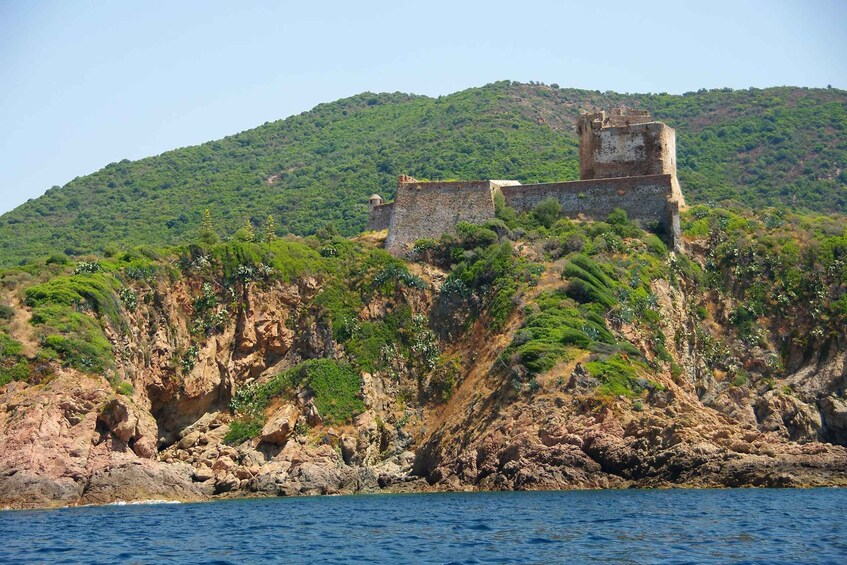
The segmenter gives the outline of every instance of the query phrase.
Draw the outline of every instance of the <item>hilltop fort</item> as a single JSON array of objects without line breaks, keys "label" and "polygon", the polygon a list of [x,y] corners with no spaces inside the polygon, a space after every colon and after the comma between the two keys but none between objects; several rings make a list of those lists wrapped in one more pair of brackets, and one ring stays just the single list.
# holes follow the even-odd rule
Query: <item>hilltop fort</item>
[{"label": "hilltop fort", "polygon": [[445,181],[422,182],[405,175],[400,175],[395,201],[387,204],[378,194],[370,196],[368,230],[388,230],[385,246],[392,254],[401,255],[409,251],[416,241],[423,238],[435,238],[452,231],[459,222],[481,223],[495,217],[494,199],[497,193],[502,194],[506,204],[520,213],[531,210],[543,201],[551,198],[560,201],[565,216],[603,221],[616,207],[625,210],[631,219],[646,227],[658,229],[675,249],[680,245],[679,208],[685,205],[677,178],[675,130],[663,123],[654,121],[647,111],[619,108],[611,111],[582,114],[576,128],[580,139],[580,181],[526,184],[511,180]]}]

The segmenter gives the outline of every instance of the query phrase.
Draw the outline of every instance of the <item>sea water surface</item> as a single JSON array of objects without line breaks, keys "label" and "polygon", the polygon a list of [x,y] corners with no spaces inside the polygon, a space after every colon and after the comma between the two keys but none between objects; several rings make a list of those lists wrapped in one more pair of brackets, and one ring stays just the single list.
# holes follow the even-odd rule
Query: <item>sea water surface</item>
[{"label": "sea water surface", "polygon": [[749,490],[593,491],[424,494],[230,500],[193,504],[130,505],[0,512],[0,562],[5,563],[472,563],[572,563],[595,562],[628,563],[847,563],[847,490],[831,489],[788,490]]}]

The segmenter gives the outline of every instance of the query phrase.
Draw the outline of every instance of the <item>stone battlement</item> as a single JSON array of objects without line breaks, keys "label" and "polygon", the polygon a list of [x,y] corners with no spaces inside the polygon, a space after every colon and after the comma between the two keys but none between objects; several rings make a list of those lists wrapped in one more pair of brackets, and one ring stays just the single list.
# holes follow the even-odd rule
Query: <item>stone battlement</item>
[{"label": "stone battlement", "polygon": [[512,180],[454,181],[422,182],[406,175],[399,176],[396,200],[386,205],[377,194],[370,198],[369,230],[389,229],[385,246],[393,254],[405,254],[418,239],[435,238],[454,229],[458,222],[482,223],[494,217],[494,198],[499,191],[507,204],[520,212],[530,211],[542,201],[551,198],[558,200],[567,216],[603,220],[617,207],[626,210],[630,218],[646,227],[661,227],[675,248],[679,248],[679,207],[686,205],[676,177],[675,131],[663,123],[654,121],[647,111],[619,108],[611,111],[583,114],[577,122],[577,132],[580,138],[580,181],[524,185]]},{"label": "stone battlement", "polygon": [[451,231],[458,222],[481,223],[494,217],[493,185],[492,181],[451,181],[421,182],[402,175],[398,183],[398,187],[388,227],[388,236],[386,240],[386,248],[393,253],[400,253],[420,238],[439,238],[443,233]]}]

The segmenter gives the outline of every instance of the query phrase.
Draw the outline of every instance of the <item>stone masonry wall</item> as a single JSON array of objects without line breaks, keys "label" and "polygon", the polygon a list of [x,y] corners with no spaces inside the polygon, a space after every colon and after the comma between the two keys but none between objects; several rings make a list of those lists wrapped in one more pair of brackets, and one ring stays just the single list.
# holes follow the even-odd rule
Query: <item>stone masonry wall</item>
[{"label": "stone masonry wall", "polygon": [[458,222],[481,223],[494,217],[493,189],[491,181],[449,182],[399,182],[388,229],[389,233],[384,247],[393,254],[401,254],[409,250],[416,240],[424,238],[438,238],[444,233],[452,232]]},{"label": "stone masonry wall", "polygon": [[366,231],[380,231],[388,229],[394,206],[393,202],[388,204],[385,204],[373,206],[370,210]]},{"label": "stone masonry wall", "polygon": [[673,195],[673,177],[669,174],[636,177],[589,180],[558,183],[512,186],[505,186],[500,189],[507,204],[520,212],[530,211],[545,199],[554,198],[562,204],[565,215],[572,217],[582,215],[589,219],[604,220],[614,209],[619,208],[626,210],[630,218],[646,227],[653,223],[657,223],[665,228],[672,239],[673,210],[678,210],[678,205],[672,207],[670,202]]},{"label": "stone masonry wall", "polygon": [[580,176],[582,180],[665,174],[676,175],[676,162],[675,131],[664,124],[657,122],[630,125],[623,127],[604,127],[598,128],[596,123],[583,122],[580,126]]}]

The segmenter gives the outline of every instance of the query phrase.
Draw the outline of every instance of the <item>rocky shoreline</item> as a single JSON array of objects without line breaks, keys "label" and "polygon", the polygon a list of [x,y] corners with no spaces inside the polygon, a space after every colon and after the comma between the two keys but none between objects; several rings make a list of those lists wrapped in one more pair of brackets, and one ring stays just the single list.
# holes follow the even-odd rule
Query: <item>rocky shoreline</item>
[{"label": "rocky shoreline", "polygon": [[[322,415],[315,392],[299,380],[268,394],[250,422],[234,403],[239,391],[264,385],[313,359],[349,369],[356,350],[342,343],[318,300],[323,282],[313,276],[240,282],[226,295],[230,309],[201,309],[218,291],[192,267],[174,280],[144,281],[132,292],[148,297],[126,312],[123,334],[101,322],[116,355],[114,374],[101,375],[50,362],[42,365],[45,377],[0,386],[0,508],[35,508],[151,500],[201,501],[227,497],[320,495],[389,492],[663,488],[847,486],[847,405],[842,396],[847,377],[847,345],[836,335],[820,350],[783,345],[784,367],[770,363],[779,351],[776,340],[752,347],[725,329],[735,307],[717,292],[699,298],[707,322],[698,316],[685,280],[650,282],[653,334],[619,316],[607,322],[618,343],[627,341],[651,370],[634,376],[623,392],[611,392],[587,368],[596,352],[575,348],[549,368],[521,381],[522,364],[502,357],[528,317],[538,313],[537,297],[566,289],[561,263],[548,265],[542,276],[520,296],[521,305],[503,326],[492,332],[491,321],[470,297],[459,309],[438,292],[449,274],[429,264],[411,263],[402,276],[416,284],[396,285],[390,293],[374,293],[351,323],[376,327],[403,308],[407,326],[395,335],[407,342],[408,358],[383,345],[378,369],[352,372],[355,389],[332,400],[354,402],[355,408],[333,418],[328,400]],[[3,300],[18,305],[15,338],[35,352],[37,340],[18,297],[8,294]],[[453,371],[449,395],[438,381],[440,368],[422,366],[415,357],[428,347]],[[704,349],[721,338],[721,363],[706,363]],[[663,363],[654,362],[657,334],[667,336]],[[721,367],[731,367],[748,380],[734,382]],[[240,435],[231,433],[247,422],[257,426]]]},{"label": "rocky shoreline", "polygon": [[[321,429],[319,433],[297,434],[284,418],[273,418],[261,438],[235,447],[222,443],[231,419],[226,412],[209,413],[181,432],[179,441],[159,452],[146,450],[145,419],[127,399],[113,397],[105,381],[63,373],[45,387],[19,385],[6,387],[0,418],[0,508],[41,508],[153,500],[190,502],[235,497],[486,490],[535,490],[633,488],[797,487],[847,486],[847,449],[817,442],[798,444],[784,441],[776,433],[738,429],[730,419],[714,411],[681,416],[665,407],[665,416],[581,405],[582,414],[565,415],[540,402],[530,412],[517,405],[477,442],[463,447],[459,442],[443,443],[450,434],[438,435],[415,451],[408,449],[410,438],[381,426],[365,412],[350,430]],[[297,422],[296,407],[285,405],[276,412]],[[536,415],[546,412],[553,414],[545,419]]]}]

